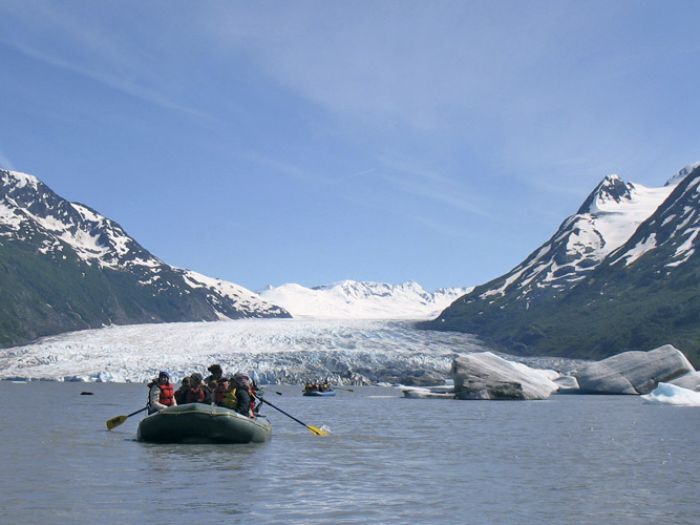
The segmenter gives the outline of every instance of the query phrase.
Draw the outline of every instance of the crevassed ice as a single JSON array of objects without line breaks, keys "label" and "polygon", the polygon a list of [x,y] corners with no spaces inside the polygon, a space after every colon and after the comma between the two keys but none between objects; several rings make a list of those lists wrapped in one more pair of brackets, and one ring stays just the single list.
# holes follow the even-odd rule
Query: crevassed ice
[{"label": "crevassed ice", "polygon": [[423,370],[439,368],[447,373],[455,351],[466,352],[484,350],[469,334],[415,330],[409,322],[370,320],[292,319],[244,319],[234,321],[199,323],[177,323],[119,326],[70,333],[44,339],[29,345],[7,349],[0,355],[0,378],[14,377],[63,379],[69,376],[90,380],[146,381],[163,369],[169,370],[174,378],[178,379],[195,371],[204,372],[211,363],[219,362],[227,372],[256,369],[260,373],[272,371],[279,376],[287,370],[303,371],[308,368],[322,368],[331,363],[350,369],[362,369],[367,367],[401,369],[411,368]]}]

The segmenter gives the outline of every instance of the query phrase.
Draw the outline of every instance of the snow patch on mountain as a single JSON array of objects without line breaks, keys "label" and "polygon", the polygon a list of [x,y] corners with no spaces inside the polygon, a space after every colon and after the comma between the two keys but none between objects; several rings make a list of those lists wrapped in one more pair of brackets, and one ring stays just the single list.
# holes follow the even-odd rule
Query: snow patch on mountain
[{"label": "snow patch on mountain", "polygon": [[629,192],[624,198],[617,201],[606,197],[606,192],[601,192],[596,198],[588,213],[582,214],[581,220],[588,226],[588,232],[596,232],[603,241],[597,246],[593,243],[596,258],[599,259],[626,242],[639,225],[646,220],[669,195],[673,189],[671,185],[658,188],[651,188],[638,184],[628,183]]},{"label": "snow patch on mountain", "polygon": [[18,171],[0,170],[0,180],[4,186],[12,184],[18,188],[23,188],[27,186],[37,189],[40,183],[39,179],[32,175]]},{"label": "snow patch on mountain", "polygon": [[[189,270],[177,270],[182,272],[187,283],[193,288],[202,288],[215,293],[212,297],[212,301],[217,301],[217,297],[221,296],[229,299],[237,309],[260,312],[266,312],[272,314],[278,314],[283,311],[278,305],[264,300],[257,294],[239,285],[221,279],[209,277],[197,272]],[[220,313],[221,308],[215,308],[221,319],[228,319],[228,317]]]},{"label": "snow patch on mountain", "polygon": [[[630,238],[626,244],[610,255],[611,266],[623,260],[628,267],[650,253],[662,251],[669,262],[664,265],[669,271],[684,264],[695,254],[700,226],[700,176],[700,162],[685,167],[675,176],[670,179],[667,187],[672,190],[669,195],[640,228]],[[669,185],[675,182],[675,186]]]},{"label": "snow patch on mountain", "polygon": [[396,285],[380,283],[345,280],[331,285],[309,288],[293,283],[268,288],[260,293],[263,299],[283,307],[295,317],[307,317],[333,319],[420,319],[433,317],[459,297],[469,292],[473,288],[444,288],[431,293],[427,292],[416,282],[408,282]]},{"label": "snow patch on mountain", "polygon": [[626,252],[623,256],[611,262],[612,266],[621,260],[625,259],[625,266],[629,266],[646,253],[656,248],[656,237],[655,233],[651,233],[650,235],[639,242],[630,250]]},{"label": "snow patch on mountain", "polygon": [[700,161],[693,163],[688,165],[681,169],[678,173],[673,176],[666,182],[666,186],[674,186],[681,182],[686,176],[693,172],[696,168],[700,167]]}]

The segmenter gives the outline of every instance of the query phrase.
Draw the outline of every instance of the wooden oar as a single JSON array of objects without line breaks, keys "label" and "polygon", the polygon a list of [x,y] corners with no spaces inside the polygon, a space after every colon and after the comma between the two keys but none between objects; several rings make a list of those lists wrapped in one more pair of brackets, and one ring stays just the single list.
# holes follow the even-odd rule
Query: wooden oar
[{"label": "wooden oar", "polygon": [[310,431],[316,435],[321,436],[328,436],[329,432],[321,428],[311,425],[309,425],[296,418],[268,401],[261,397],[257,397],[257,399],[266,404],[277,410],[288,417],[295,421],[304,426]]},{"label": "wooden oar", "polygon": [[148,407],[143,407],[143,408],[127,415],[123,415],[117,416],[106,421],[107,430],[111,430],[125,422],[128,418],[135,415],[147,410]]}]

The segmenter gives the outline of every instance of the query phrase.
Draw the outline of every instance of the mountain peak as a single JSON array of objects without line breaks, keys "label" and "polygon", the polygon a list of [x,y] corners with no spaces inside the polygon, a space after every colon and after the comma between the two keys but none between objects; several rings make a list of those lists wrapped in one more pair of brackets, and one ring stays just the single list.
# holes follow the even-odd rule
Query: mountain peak
[{"label": "mountain peak", "polygon": [[617,174],[609,174],[600,182],[587,198],[579,209],[577,213],[581,214],[586,213],[595,213],[604,209],[608,205],[613,203],[618,204],[625,200],[631,199],[632,195],[632,191],[635,187],[633,184],[624,182]]},{"label": "mountain peak", "polygon": [[691,173],[700,166],[700,161],[693,163],[688,165],[682,168],[678,173],[674,175],[666,182],[665,186],[674,186],[681,182],[685,177]]},{"label": "mountain peak", "polygon": [[9,186],[17,188],[23,188],[27,186],[36,189],[40,183],[39,179],[34,176],[22,172],[0,169],[0,180],[3,186]]}]

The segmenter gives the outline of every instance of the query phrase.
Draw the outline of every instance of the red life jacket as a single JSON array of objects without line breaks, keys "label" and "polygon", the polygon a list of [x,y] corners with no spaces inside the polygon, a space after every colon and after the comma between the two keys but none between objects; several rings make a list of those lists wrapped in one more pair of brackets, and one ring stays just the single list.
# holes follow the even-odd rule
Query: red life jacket
[{"label": "red life jacket", "polygon": [[190,388],[186,393],[185,398],[185,403],[194,403],[198,402],[200,403],[204,402],[206,398],[206,394],[203,388],[199,387],[201,388],[195,389]]},{"label": "red life jacket", "polygon": [[164,405],[169,406],[173,406],[174,392],[173,385],[169,383],[165,384],[158,384],[159,390],[160,388],[160,393],[159,402]]}]

